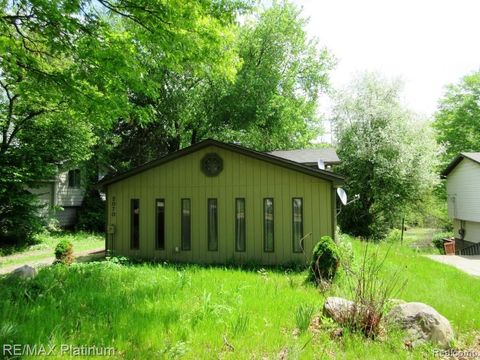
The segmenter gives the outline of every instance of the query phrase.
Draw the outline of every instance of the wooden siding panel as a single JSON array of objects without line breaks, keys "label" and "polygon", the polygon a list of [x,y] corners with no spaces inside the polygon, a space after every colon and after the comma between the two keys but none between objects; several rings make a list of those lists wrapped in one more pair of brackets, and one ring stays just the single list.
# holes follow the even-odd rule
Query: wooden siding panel
[{"label": "wooden siding panel", "polygon": [[[330,194],[332,185],[329,181],[320,179],[227,150],[212,146],[114,183],[108,187],[109,202],[115,195],[117,206],[115,219],[108,215],[109,223],[117,225],[115,250],[125,255],[158,258],[163,260],[208,263],[216,262],[223,263],[232,259],[242,262],[253,261],[264,264],[276,264],[294,262],[304,262],[309,258],[313,245],[321,236],[330,234],[331,225]],[[304,233],[312,232],[312,236],[305,240],[306,254],[294,254],[292,247],[292,197],[303,197],[304,215]],[[263,244],[263,200],[266,196],[274,198],[275,234],[275,252],[265,254]],[[192,249],[188,251],[175,251],[175,247],[180,249],[180,232],[181,198],[190,198],[192,207]],[[238,196],[246,199],[246,252],[235,252],[235,200]],[[216,198],[218,202],[218,226],[219,244],[217,252],[207,250],[207,198]],[[164,251],[155,250],[155,201],[158,197],[165,199],[166,238]],[[130,202],[132,198],[140,198],[140,251],[130,250]],[[221,156],[224,162],[224,170],[216,177],[210,178],[201,173],[200,162],[205,153],[215,152]]]}]

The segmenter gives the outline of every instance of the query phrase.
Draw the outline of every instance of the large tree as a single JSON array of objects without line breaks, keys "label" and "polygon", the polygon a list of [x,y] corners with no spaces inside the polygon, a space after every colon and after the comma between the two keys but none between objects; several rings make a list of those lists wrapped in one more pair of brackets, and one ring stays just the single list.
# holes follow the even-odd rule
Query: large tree
[{"label": "large tree", "polygon": [[140,89],[147,93],[155,91],[154,84],[148,80],[150,64],[138,55],[148,51],[148,59],[156,58],[156,66],[172,71],[187,70],[195,74],[210,72],[220,77],[232,77],[235,72],[236,53],[229,48],[233,22],[238,10],[244,7],[245,0],[167,1],[147,0],[134,2],[123,0],[96,1],[84,0],[20,0],[0,2],[0,239],[28,237],[34,231],[24,220],[35,216],[34,196],[29,195],[25,188],[34,186],[37,181],[51,178],[60,166],[69,167],[90,157],[92,145],[102,139],[101,134],[118,118],[128,119],[133,114],[144,121],[150,120],[128,100],[131,93]]},{"label": "large tree", "polygon": [[477,72],[464,77],[456,84],[449,85],[445,95],[440,101],[439,108],[435,116],[434,126],[436,130],[438,141],[445,146],[445,152],[443,164],[444,166],[450,162],[456,156],[461,152],[476,151],[480,151],[480,72]]},{"label": "large tree", "polygon": [[237,51],[239,59],[231,61],[238,71],[230,77],[220,76],[214,71],[195,72],[188,69],[168,70],[147,52],[141,54],[143,61],[149,64],[147,76],[153,86],[130,93],[129,101],[134,111],[129,119],[120,119],[116,126],[112,142],[113,150],[110,162],[119,169],[131,167],[209,137],[227,141],[233,141],[262,150],[284,148],[295,148],[308,146],[310,141],[318,135],[320,131],[317,110],[318,94],[328,89],[328,74],[333,64],[332,58],[325,49],[319,47],[315,40],[308,39],[305,28],[306,21],[295,6],[287,2],[274,2],[271,7],[258,11],[244,19],[243,23],[237,26],[229,49]]},{"label": "large tree", "polygon": [[334,121],[338,143],[338,150],[342,163],[337,170],[346,177],[345,187],[349,195],[360,194],[360,199],[343,208],[339,218],[339,223],[343,231],[365,237],[381,238],[389,228],[401,219],[409,209],[415,208],[430,191],[436,180],[434,169],[436,162],[436,145],[428,123],[419,121],[400,101],[401,85],[398,81],[390,81],[377,74],[367,73],[355,81],[345,90],[338,95],[334,109]]}]

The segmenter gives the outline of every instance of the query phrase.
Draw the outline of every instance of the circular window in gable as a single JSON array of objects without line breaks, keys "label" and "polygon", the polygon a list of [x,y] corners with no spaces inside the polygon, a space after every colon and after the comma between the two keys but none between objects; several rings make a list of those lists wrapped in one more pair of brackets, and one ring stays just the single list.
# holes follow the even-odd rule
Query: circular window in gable
[{"label": "circular window in gable", "polygon": [[223,168],[223,161],[221,157],[217,154],[215,153],[209,153],[204,156],[201,161],[201,169],[203,173],[207,176],[212,177],[216,176],[222,172]]}]

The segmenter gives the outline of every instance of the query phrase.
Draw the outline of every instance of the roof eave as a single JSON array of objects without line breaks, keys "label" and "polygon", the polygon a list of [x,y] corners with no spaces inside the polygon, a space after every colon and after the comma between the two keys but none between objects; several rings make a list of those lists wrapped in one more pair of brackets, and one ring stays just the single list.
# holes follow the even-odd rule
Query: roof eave
[{"label": "roof eave", "polygon": [[465,158],[466,158],[478,164],[480,164],[480,163],[477,159],[473,158],[466,153],[460,153],[459,155],[455,157],[447,167],[447,168],[442,171],[441,174],[441,178],[446,178],[461,161]]},{"label": "roof eave", "polygon": [[224,143],[212,139],[208,139],[163,157],[107,179],[103,179],[98,182],[96,186],[101,187],[109,185],[122,180],[139,173],[160,165],[174,160],[182,156],[185,156],[205,147],[214,146],[243,154],[244,155],[266,161],[284,167],[326,180],[331,181],[335,184],[343,184],[344,178],[341,176],[325,170],[315,170],[306,165],[301,164],[290,160],[281,158],[270,154],[263,153],[237,145]]}]

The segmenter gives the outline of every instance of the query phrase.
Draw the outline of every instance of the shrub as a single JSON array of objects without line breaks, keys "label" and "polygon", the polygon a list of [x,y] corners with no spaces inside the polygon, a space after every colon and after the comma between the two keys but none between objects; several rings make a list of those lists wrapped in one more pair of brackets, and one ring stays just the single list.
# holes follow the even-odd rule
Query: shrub
[{"label": "shrub", "polygon": [[99,191],[95,189],[91,189],[86,192],[84,199],[78,213],[76,228],[78,230],[90,231],[97,232],[101,232],[105,231],[105,210],[106,206],[105,201],[101,199]]},{"label": "shrub", "polygon": [[371,252],[367,244],[365,249],[358,268],[347,268],[348,289],[355,304],[345,324],[353,331],[357,331],[363,333],[366,337],[373,338],[377,337],[381,330],[381,321],[388,309],[390,299],[398,296],[403,290],[406,284],[406,280],[401,276],[401,269],[386,274],[383,270],[384,263],[388,256],[388,250],[384,256],[380,256],[378,250]]},{"label": "shrub", "polygon": [[65,239],[60,241],[57,245],[55,249],[55,253],[56,263],[61,263],[66,265],[70,265],[73,261],[74,260],[73,253],[73,247],[72,243],[68,240]]},{"label": "shrub", "polygon": [[339,236],[339,240],[337,242],[337,247],[339,252],[340,258],[340,262],[342,265],[342,267],[346,266],[350,266],[353,262],[354,258],[354,255],[352,245],[350,241],[347,240],[351,237],[345,234],[343,234]]},{"label": "shrub", "polygon": [[397,229],[392,229],[388,234],[385,239],[386,242],[391,243],[397,243],[401,242],[401,230]]},{"label": "shrub", "polygon": [[435,233],[432,238],[432,242],[435,248],[437,248],[440,253],[443,254],[444,254],[444,243],[443,239],[446,238],[450,238],[454,236],[453,232],[441,232],[439,233]]},{"label": "shrub", "polygon": [[2,182],[0,178],[0,246],[12,245],[17,246],[28,245],[32,243],[35,234],[41,232],[44,221],[40,214],[42,207],[37,201],[37,196],[22,188],[16,186],[12,186],[1,188]]},{"label": "shrub", "polygon": [[312,258],[309,268],[308,280],[318,285],[319,284],[324,281],[331,282],[335,277],[340,261],[340,252],[337,245],[330,236],[323,236],[316,245],[313,251]]}]

